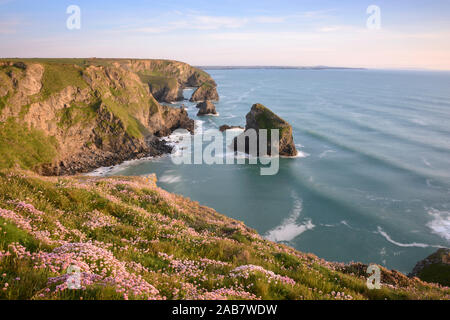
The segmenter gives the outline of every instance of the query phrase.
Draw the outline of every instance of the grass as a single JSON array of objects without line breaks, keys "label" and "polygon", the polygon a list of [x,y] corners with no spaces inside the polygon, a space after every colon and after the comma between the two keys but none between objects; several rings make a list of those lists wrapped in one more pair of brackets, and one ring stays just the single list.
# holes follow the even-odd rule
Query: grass
[{"label": "grass", "polygon": [[[42,177],[29,172],[17,170],[3,170],[0,174],[0,299],[184,299],[255,299],[449,299],[449,289],[407,278],[398,283],[391,281],[392,273],[382,268],[385,281],[382,290],[367,290],[364,274],[358,274],[358,268],[329,263],[310,254],[305,254],[283,245],[267,241],[242,224],[188,199],[168,193],[155,185],[152,178],[129,177],[94,178],[90,177]],[[97,276],[96,281],[83,283],[83,290],[71,290],[64,287],[65,272],[72,258],[81,263],[85,277]],[[121,269],[119,282],[107,277],[112,271]],[[237,267],[248,268],[249,272],[239,273]],[[31,229],[23,227],[24,220],[29,222]]]},{"label": "grass", "polygon": [[0,98],[0,114],[1,112],[7,104],[8,98],[9,100],[9,94],[10,96],[9,91],[5,96],[1,97]]},{"label": "grass", "polygon": [[124,105],[111,98],[102,99],[103,101],[109,111],[113,113],[116,117],[120,119],[123,124],[126,131],[131,137],[138,138],[142,138],[146,130],[144,126],[130,113],[129,106]]},{"label": "grass", "polygon": [[89,105],[82,103],[72,103],[70,106],[60,110],[60,115],[59,119],[58,126],[62,128],[67,128],[72,126],[76,124],[82,123],[86,124],[95,119],[98,109],[102,101],[98,100]]},{"label": "grass", "polygon": [[41,94],[43,99],[45,99],[69,86],[74,86],[82,89],[88,86],[87,85],[83,78],[83,72],[81,68],[76,66],[72,64],[54,63],[44,63],[44,72],[42,80],[42,85]]},{"label": "grass", "polygon": [[0,124],[0,168],[11,168],[17,165],[25,169],[33,169],[38,165],[51,162],[57,154],[57,142],[52,138],[47,136],[41,131],[34,129],[29,129],[25,126],[16,122],[15,120],[9,118],[9,120]]},{"label": "grass", "polygon": [[419,278],[425,281],[439,283],[446,286],[450,286],[450,269],[449,265],[441,264],[435,264],[424,267],[418,275]]}]

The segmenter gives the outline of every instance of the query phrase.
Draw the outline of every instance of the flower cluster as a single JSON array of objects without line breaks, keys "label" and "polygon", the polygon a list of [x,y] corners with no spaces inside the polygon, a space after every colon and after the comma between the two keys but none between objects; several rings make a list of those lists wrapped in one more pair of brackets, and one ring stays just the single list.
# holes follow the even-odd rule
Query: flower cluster
[{"label": "flower cluster", "polygon": [[92,212],[87,214],[87,221],[83,223],[83,226],[88,228],[91,230],[93,230],[105,227],[111,227],[117,224],[117,223],[116,219],[112,216],[108,215],[106,215],[96,210]]}]

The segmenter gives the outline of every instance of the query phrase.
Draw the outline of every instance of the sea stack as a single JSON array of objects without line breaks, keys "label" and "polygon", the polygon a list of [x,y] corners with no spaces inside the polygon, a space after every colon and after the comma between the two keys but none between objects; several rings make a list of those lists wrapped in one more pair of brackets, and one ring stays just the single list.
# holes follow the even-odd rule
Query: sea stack
[{"label": "sea stack", "polygon": [[212,115],[216,115],[217,113],[215,107],[215,106],[212,102],[208,101],[204,101],[206,102],[201,102],[195,107],[199,108],[199,110],[197,114],[197,116]]},{"label": "sea stack", "polygon": [[219,96],[215,85],[209,82],[205,82],[199,87],[196,90],[193,94],[190,99],[191,102],[195,102],[214,101],[219,101]]},{"label": "sea stack", "polygon": [[[263,105],[258,103],[253,105],[250,111],[246,116],[246,125],[244,133],[241,135],[245,135],[248,130],[253,129],[258,133],[260,129],[268,129],[267,137],[267,155],[271,153],[270,147],[271,143],[270,138],[270,129],[279,129],[279,156],[293,157],[297,155],[297,151],[294,143],[292,127],[289,123],[278,116],[269,109]],[[245,143],[245,150],[238,150],[237,142],[238,136],[234,141],[234,151],[249,153],[249,147],[247,143]],[[258,157],[260,153],[259,148],[259,136],[258,134],[257,151]]]}]

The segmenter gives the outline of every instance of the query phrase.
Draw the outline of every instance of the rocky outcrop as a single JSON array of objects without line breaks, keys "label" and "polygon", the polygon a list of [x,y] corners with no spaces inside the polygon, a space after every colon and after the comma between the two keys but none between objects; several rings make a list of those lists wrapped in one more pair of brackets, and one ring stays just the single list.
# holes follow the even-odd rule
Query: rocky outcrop
[{"label": "rocky outcrop", "polygon": [[219,101],[219,96],[217,92],[216,86],[210,83],[204,83],[194,92],[190,99],[191,102],[215,101]]},{"label": "rocky outcrop", "polygon": [[222,127],[221,125],[219,129],[222,133],[223,132],[227,130],[236,129],[240,129],[244,130],[244,128],[240,126],[236,126],[222,125]]},{"label": "rocky outcrop", "polygon": [[176,79],[172,78],[156,77],[147,77],[147,82],[151,93],[157,101],[164,102],[168,102],[170,103],[184,100],[183,89]]},{"label": "rocky outcrop", "polygon": [[[254,104],[249,112],[246,116],[246,123],[245,132],[234,140],[234,151],[249,153],[250,148],[247,142],[241,151],[237,142],[240,137],[243,138],[248,130],[253,129],[258,133],[260,129],[267,129],[267,152],[262,154],[271,154],[271,148],[270,129],[279,129],[279,155],[281,156],[292,157],[297,155],[297,151],[294,142],[293,137],[292,126],[287,122],[278,116],[269,109],[261,104]],[[259,144],[259,133],[258,136],[256,151],[258,156],[260,155]]]},{"label": "rocky outcrop", "polygon": [[160,102],[172,102],[184,100],[183,93],[183,89],[187,87],[199,87],[206,83],[215,88],[216,84],[209,74],[202,70],[191,66],[185,63],[171,60],[144,60],[123,59],[114,61],[115,65],[124,69],[132,71],[139,75],[142,81],[147,84],[152,95]]},{"label": "rocky outcrop", "polygon": [[199,110],[197,114],[197,116],[211,115],[215,115],[217,114],[215,106],[212,102],[208,101],[204,101],[206,102],[201,102],[195,107],[199,108]]},{"label": "rocky outcrop", "polygon": [[[16,159],[23,167],[47,175],[73,174],[88,171],[96,167],[113,165],[129,159],[159,155],[172,149],[158,138],[169,134],[180,127],[193,132],[194,122],[183,108],[176,108],[160,105],[154,98],[136,72],[118,63],[112,62],[99,64],[75,60],[76,64],[66,64],[62,62],[47,62],[25,60],[19,62],[2,62],[0,66],[0,126],[5,127],[24,128],[19,133],[25,135],[22,148],[32,154],[31,160],[23,155],[19,145],[16,151],[11,150],[6,158]],[[0,141],[18,140],[15,136],[17,132],[5,129],[0,132]],[[57,148],[54,156],[50,160],[41,156],[42,150]],[[39,150],[35,150],[37,141],[43,140],[37,137],[46,137],[48,146],[38,143]]]},{"label": "rocky outcrop", "polygon": [[450,286],[450,249],[446,248],[441,248],[423,260],[419,261],[415,266],[412,271],[408,276],[413,277],[417,277],[424,281],[438,283],[445,286]]}]

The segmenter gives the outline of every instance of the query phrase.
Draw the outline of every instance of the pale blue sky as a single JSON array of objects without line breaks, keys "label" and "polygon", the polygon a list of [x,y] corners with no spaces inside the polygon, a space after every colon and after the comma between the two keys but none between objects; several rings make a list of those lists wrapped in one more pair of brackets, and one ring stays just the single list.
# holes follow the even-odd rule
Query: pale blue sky
[{"label": "pale blue sky", "polygon": [[[178,59],[196,65],[322,65],[383,68],[415,68],[450,69],[450,1],[387,0],[322,1],[226,0],[155,1],[133,0],[126,1],[42,0],[0,0],[0,57],[121,57]],[[66,7],[75,4],[81,8],[81,30],[68,30],[66,26]],[[366,8],[373,4],[381,8],[381,30],[369,30],[366,26],[367,17]]]}]

